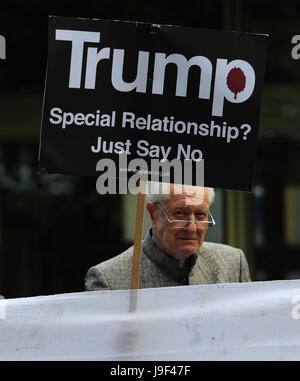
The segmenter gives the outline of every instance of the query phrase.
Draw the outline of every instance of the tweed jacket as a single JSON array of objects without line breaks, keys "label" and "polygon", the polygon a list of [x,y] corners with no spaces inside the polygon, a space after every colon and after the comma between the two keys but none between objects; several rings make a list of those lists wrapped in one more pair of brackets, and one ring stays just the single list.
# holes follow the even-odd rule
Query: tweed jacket
[{"label": "tweed jacket", "polygon": [[[221,283],[244,282],[251,281],[247,262],[244,254],[242,250],[227,245],[205,242],[201,246],[195,254],[191,256],[189,264],[182,265],[181,261],[170,257],[163,252],[157,245],[148,232],[142,244],[140,276],[139,288],[149,288],[175,286],[190,285]],[[131,247],[119,255],[90,268],[87,273],[85,281],[85,286],[86,290],[105,290],[130,289],[131,283],[131,275],[133,251],[133,245]]]}]

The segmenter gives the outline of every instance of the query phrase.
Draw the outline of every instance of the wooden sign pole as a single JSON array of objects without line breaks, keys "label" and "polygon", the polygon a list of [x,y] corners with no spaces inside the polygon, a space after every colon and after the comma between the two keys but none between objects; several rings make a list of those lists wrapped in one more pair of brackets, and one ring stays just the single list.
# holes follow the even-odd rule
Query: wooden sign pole
[{"label": "wooden sign pole", "polygon": [[131,286],[131,290],[135,290],[139,288],[140,270],[142,243],[143,226],[144,220],[144,208],[145,200],[146,186],[147,182],[141,180],[139,186],[139,190],[137,202],[136,219],[135,229],[134,244],[134,248],[132,266]]}]

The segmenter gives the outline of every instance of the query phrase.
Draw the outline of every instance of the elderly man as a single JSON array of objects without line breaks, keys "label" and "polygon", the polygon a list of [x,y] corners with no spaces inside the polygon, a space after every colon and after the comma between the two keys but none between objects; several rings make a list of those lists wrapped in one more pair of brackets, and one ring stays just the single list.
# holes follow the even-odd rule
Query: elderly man
[{"label": "elderly man", "polygon": [[[227,245],[205,242],[204,239],[207,229],[215,224],[214,219],[208,210],[214,199],[214,190],[209,188],[175,185],[170,183],[169,192],[164,194],[150,194],[147,198],[147,209],[151,217],[152,227],[143,241],[142,246],[140,278],[140,288],[147,288],[205,284],[218,283],[245,282],[250,281],[248,265],[242,250]],[[116,289],[130,289],[133,250],[133,246],[124,252],[113,258],[90,268],[87,273],[85,285],[87,290]]]}]

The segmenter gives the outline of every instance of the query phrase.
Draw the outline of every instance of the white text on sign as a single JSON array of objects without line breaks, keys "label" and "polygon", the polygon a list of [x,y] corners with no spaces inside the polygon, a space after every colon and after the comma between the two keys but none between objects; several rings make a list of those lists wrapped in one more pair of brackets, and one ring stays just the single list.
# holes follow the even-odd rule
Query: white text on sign
[{"label": "white text on sign", "polygon": [[[139,93],[146,93],[149,73],[150,52],[138,50],[137,72],[135,80],[131,82],[124,82],[123,77],[125,50],[106,47],[99,50],[95,47],[87,47],[87,43],[100,43],[100,32],[74,30],[56,29],[56,40],[72,42],[68,88],[80,88],[82,75],[85,74],[84,88],[92,90],[96,89],[96,76],[102,71],[98,66],[99,62],[105,60],[111,60],[111,82],[114,89],[120,92],[126,92],[135,91]],[[255,84],[255,73],[253,67],[245,60],[237,59],[230,61],[219,57],[216,61],[213,95],[212,116],[223,116],[224,99],[232,103],[243,103],[252,95]],[[187,97],[188,78],[190,67],[197,66],[201,71],[198,99],[210,99],[213,70],[213,65],[207,57],[198,55],[187,59],[184,55],[176,53],[168,55],[157,51],[154,55],[153,79],[151,93],[155,95],[163,95],[166,69],[168,64],[175,64],[177,68],[177,74],[175,96],[182,97]],[[84,52],[85,47],[87,59],[84,73],[82,73]]]}]

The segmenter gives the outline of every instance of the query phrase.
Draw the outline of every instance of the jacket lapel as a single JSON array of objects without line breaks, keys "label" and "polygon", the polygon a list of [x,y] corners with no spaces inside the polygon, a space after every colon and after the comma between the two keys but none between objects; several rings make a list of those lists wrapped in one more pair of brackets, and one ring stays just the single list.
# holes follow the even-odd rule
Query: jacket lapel
[{"label": "jacket lapel", "polygon": [[204,242],[201,247],[196,254],[197,258],[195,263],[189,274],[189,284],[191,285],[216,283],[217,279],[217,273],[214,262],[213,262],[210,257],[209,253]]}]

